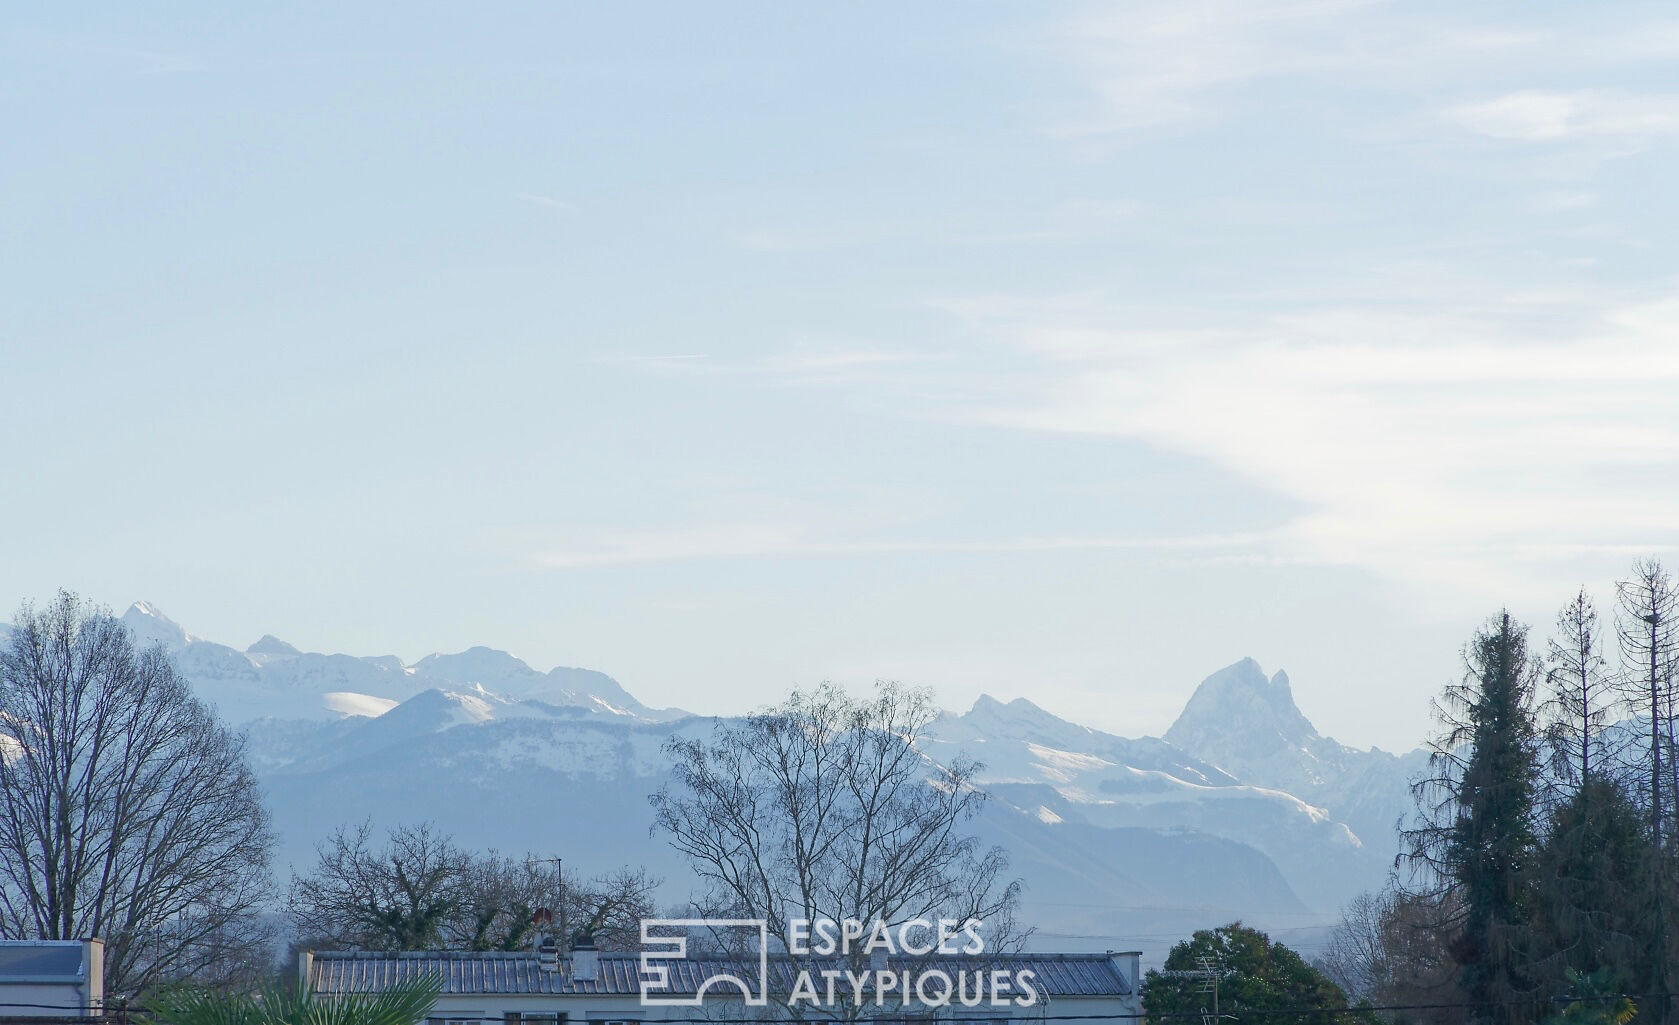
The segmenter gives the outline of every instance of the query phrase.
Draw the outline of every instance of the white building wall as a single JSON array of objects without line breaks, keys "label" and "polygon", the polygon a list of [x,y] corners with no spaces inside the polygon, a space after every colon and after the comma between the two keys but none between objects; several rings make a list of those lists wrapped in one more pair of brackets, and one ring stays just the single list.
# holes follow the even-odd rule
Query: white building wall
[{"label": "white building wall", "polygon": [[[643,1005],[638,996],[598,996],[498,994],[446,994],[440,997],[429,1021],[500,1022],[509,1011],[527,1015],[565,1014],[572,1025],[585,1021],[608,1020],[632,1021],[678,1019],[703,1023],[716,1018],[785,1017],[772,1014],[775,1008],[720,1008],[720,1001],[708,1000],[703,1008]],[[1114,1018],[1110,1025],[1129,1025],[1141,1012],[1140,999],[1135,996],[1089,997],[1062,996],[1043,1000],[1031,1007],[961,1007],[940,1009],[935,1020],[1001,1020],[1028,1023],[1042,1021],[1052,1025],[1059,1015],[1100,1015]],[[1092,1019],[1067,1025],[1103,1025],[1100,1019]]]},{"label": "white building wall", "polygon": [[[0,976],[0,1016],[67,1017],[99,1013],[103,1008],[103,941],[96,939],[80,941],[80,976],[75,979],[54,980],[10,979]],[[59,945],[60,941],[3,941],[21,946],[46,944]]]}]

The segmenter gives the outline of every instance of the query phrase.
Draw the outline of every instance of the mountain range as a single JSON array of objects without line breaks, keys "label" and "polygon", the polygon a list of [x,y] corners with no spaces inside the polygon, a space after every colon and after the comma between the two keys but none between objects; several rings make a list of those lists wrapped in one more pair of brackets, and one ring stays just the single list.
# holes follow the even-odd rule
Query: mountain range
[{"label": "mountain range", "polygon": [[[1039,927],[1038,945],[1063,949],[1141,947],[1158,955],[1191,929],[1243,918],[1309,949],[1348,898],[1382,883],[1397,849],[1396,824],[1410,806],[1408,781],[1426,765],[1426,755],[1352,749],[1318,733],[1294,703],[1288,678],[1246,658],[1205,678],[1164,737],[1125,738],[1060,719],[1022,697],[1005,703],[983,695],[965,712],[944,712],[928,732],[922,753],[936,760],[964,751],[986,764],[980,781],[993,797],[976,825],[984,839],[1004,845],[1027,887],[1023,917]],[[666,779],[665,739],[710,733],[719,719],[643,705],[604,672],[563,666],[542,673],[507,652],[483,647],[418,660],[306,652],[268,635],[242,651],[191,635],[153,606],[140,601],[121,617],[141,643],[163,643],[202,699],[247,734],[248,754],[266,790],[281,841],[281,876],[310,869],[314,843],[342,823],[434,821],[466,846],[563,855],[569,873],[594,874],[626,863],[650,867],[673,902],[687,896],[688,872],[650,829],[649,795]]]}]

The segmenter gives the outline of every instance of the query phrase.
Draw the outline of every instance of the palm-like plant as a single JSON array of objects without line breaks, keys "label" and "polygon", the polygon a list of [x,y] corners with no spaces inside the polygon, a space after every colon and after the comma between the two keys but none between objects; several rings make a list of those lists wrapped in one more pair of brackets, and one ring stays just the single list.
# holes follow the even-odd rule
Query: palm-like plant
[{"label": "palm-like plant", "polygon": [[1571,1001],[1559,1012],[1546,1020],[1545,1025],[1628,1025],[1637,1015],[1637,1007],[1629,997],[1616,990],[1612,971],[1606,968],[1587,974],[1571,968],[1567,970]]},{"label": "palm-like plant", "polygon": [[380,992],[320,995],[304,990],[286,994],[271,986],[256,994],[202,989],[180,990],[158,994],[149,1003],[150,1016],[161,1025],[415,1025],[428,1017],[441,991],[441,979],[427,976]]}]

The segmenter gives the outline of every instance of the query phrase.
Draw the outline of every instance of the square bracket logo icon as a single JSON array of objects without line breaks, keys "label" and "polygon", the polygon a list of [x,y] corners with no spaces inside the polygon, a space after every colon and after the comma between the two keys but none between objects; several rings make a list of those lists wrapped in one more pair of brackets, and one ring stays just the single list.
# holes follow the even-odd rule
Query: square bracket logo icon
[{"label": "square bracket logo icon", "polygon": [[[721,994],[731,991],[740,995],[747,1006],[762,1007],[768,1004],[768,928],[764,919],[724,919],[689,918],[685,919],[646,919],[642,921],[639,986],[641,1003],[645,1006],[700,1007],[707,993],[716,990]],[[686,960],[690,929],[725,930],[755,930],[757,975],[755,980],[749,980],[732,971],[710,971],[697,981],[692,994],[673,995],[670,960]],[[678,935],[655,935],[653,931],[662,929],[682,930]]]}]

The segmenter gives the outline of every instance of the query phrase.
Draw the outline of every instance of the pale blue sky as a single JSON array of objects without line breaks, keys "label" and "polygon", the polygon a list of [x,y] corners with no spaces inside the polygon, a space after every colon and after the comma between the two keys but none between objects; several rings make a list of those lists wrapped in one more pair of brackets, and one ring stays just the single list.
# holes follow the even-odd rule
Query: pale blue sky
[{"label": "pale blue sky", "polygon": [[146,597],[198,634],[241,646],[270,631],[306,648],[417,656],[478,643],[610,672],[646,702],[733,712],[823,678],[900,677],[963,707],[982,689],[1127,734],[1162,730],[1200,677],[1245,654],[1289,671],[1307,715],[1348,743],[1410,746],[1472,625],[1502,602],[1541,622],[1582,582],[1602,592],[1634,555],[1679,541],[1679,257],[1673,241],[1679,173],[1679,15],[1669,6],[1151,0],[1124,4],[762,4],[155,6],[10,5],[0,17],[0,425],[8,442],[0,546],[8,603],[65,585],[117,606]]}]

